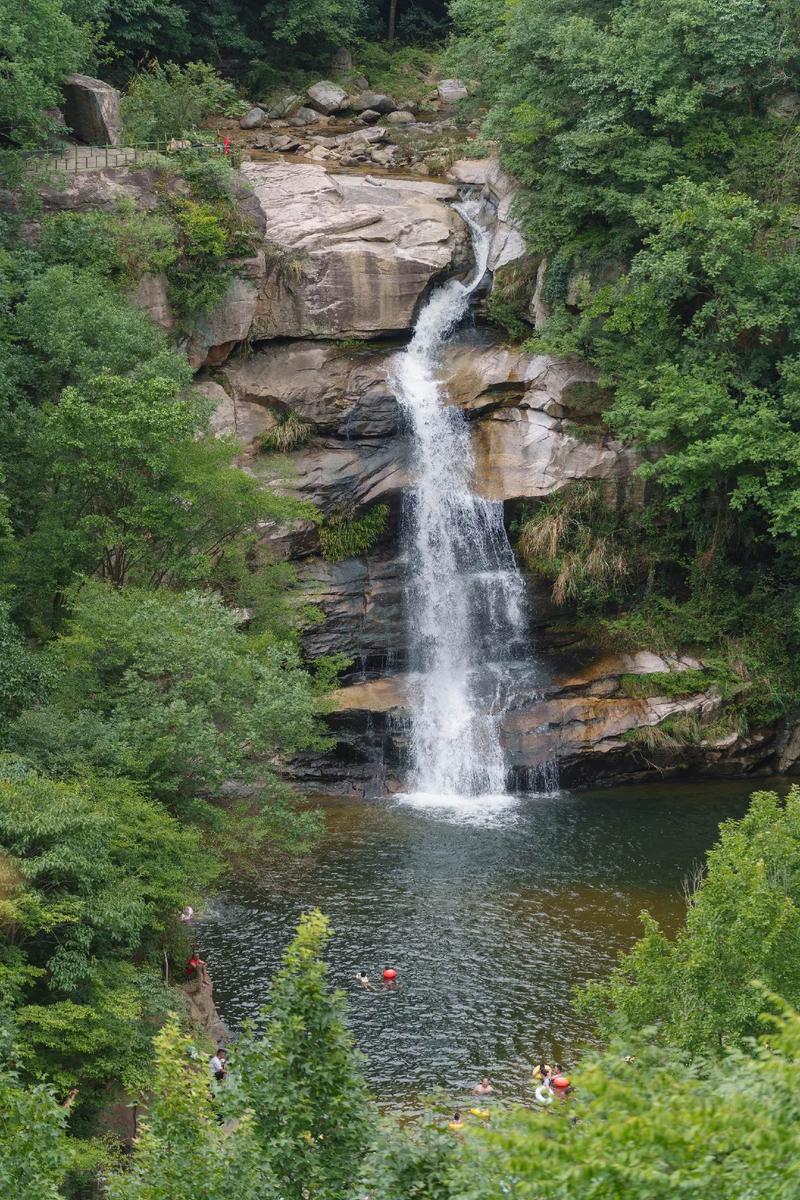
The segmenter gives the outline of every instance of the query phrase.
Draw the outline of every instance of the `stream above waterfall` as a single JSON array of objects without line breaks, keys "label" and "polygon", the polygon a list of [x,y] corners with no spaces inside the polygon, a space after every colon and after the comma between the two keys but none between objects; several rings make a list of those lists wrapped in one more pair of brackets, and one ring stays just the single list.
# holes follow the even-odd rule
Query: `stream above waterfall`
[{"label": "stream above waterfall", "polygon": [[[457,1095],[487,1072],[504,1098],[528,1099],[529,1065],[542,1053],[570,1063],[589,1032],[570,1002],[572,986],[609,973],[619,951],[628,948],[640,933],[638,914],[647,907],[671,933],[684,915],[682,881],[715,841],[720,820],[740,816],[753,789],[787,784],[751,781],[649,784],[604,791],[499,798],[492,804],[409,803],[397,797],[322,800],[329,833],[310,861],[271,867],[260,883],[233,885],[197,924],[198,941],[209,964],[221,1013],[234,1032],[268,1000],[270,980],[302,910],[316,905],[329,915],[335,933],[328,951],[331,980],[348,992],[350,1021],[359,1047],[367,1054],[369,1087],[380,1102],[407,1107],[437,1087]],[[372,995],[358,989],[353,976],[363,968],[374,978],[386,965],[397,968],[402,986],[397,992]]]}]

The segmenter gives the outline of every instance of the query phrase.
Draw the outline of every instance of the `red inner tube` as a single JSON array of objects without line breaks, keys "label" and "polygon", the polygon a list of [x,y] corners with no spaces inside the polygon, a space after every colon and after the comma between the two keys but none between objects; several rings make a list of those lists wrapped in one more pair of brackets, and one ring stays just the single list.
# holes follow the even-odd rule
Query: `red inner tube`
[{"label": "red inner tube", "polygon": [[383,971],[383,976],[384,980],[390,981],[396,979],[397,975],[396,970],[392,969],[387,969]]},{"label": "red inner tube", "polygon": [[570,1084],[570,1078],[564,1075],[557,1075],[553,1077],[552,1082],[553,1087],[558,1088],[567,1088]]}]

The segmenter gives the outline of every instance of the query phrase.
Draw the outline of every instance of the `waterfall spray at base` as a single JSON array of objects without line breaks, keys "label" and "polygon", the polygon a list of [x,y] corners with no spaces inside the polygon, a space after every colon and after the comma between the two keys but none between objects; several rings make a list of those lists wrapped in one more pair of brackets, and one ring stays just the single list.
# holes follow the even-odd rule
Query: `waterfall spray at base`
[{"label": "waterfall spray at base", "polygon": [[[435,291],[419,314],[411,343],[397,361],[394,383],[410,427],[414,483],[407,496],[404,535],[409,578],[406,598],[411,672],[411,785],[414,791],[442,796],[499,795],[506,791],[507,771],[500,734],[501,720],[507,704],[506,685],[515,662],[527,655],[525,589],[504,528],[502,504],[480,498],[471,489],[473,459],[467,422],[459,409],[446,403],[444,386],[437,377],[437,358],[446,337],[468,312],[470,297],[485,275],[489,250],[489,232],[479,224],[479,203],[470,200],[456,206],[471,232],[476,268],[468,285],[452,279]],[[551,763],[548,791],[557,785]]]}]

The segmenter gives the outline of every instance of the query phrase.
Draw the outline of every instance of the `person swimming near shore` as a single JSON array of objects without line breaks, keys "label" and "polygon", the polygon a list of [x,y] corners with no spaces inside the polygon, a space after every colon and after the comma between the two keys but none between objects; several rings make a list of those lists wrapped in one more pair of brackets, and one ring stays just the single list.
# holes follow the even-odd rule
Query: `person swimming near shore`
[{"label": "person swimming near shore", "polygon": [[360,984],[365,990],[372,991],[376,991],[368,976],[365,971],[358,971],[356,977],[356,982]]},{"label": "person swimming near shore", "polygon": [[460,1111],[456,1110],[451,1121],[449,1122],[448,1126],[449,1130],[458,1131],[463,1128],[463,1122]]},{"label": "person swimming near shore", "polygon": [[488,1077],[484,1076],[481,1080],[473,1089],[473,1094],[480,1096],[493,1095],[494,1089]]}]

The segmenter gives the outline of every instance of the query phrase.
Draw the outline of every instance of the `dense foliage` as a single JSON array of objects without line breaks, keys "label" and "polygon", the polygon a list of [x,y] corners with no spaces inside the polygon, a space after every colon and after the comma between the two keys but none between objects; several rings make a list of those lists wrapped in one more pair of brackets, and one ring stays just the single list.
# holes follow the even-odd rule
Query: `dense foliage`
[{"label": "dense foliage", "polygon": [[[460,34],[453,60],[464,68],[480,43],[487,51],[482,93],[491,106],[485,131],[499,140],[503,161],[522,185],[517,207],[530,247],[528,289],[501,271],[498,316],[536,352],[577,353],[600,369],[601,402],[590,430],[580,413],[578,436],[611,431],[646,454],[639,476],[648,481],[645,517],[636,503],[621,520],[603,522],[603,548],[594,540],[591,514],[572,505],[573,519],[558,551],[551,554],[537,514],[526,538],[536,565],[549,558],[558,598],[597,608],[604,591],[608,611],[623,605],[641,613],[642,646],[683,624],[686,642],[719,651],[718,640],[743,642],[742,662],[752,658],[748,642],[762,647],[776,702],[765,706],[764,719],[786,714],[798,700],[800,684],[792,665],[800,645],[796,596],[800,502],[798,387],[800,268],[796,247],[800,100],[794,87],[800,62],[800,27],[795,6],[776,0],[641,0],[598,4],[591,0],[524,0],[514,5],[454,0],[452,12]],[[531,337],[529,303],[538,266],[545,259],[538,304],[550,316]],[[750,638],[766,612],[781,627],[780,645],[763,629]],[[636,544],[625,534],[641,519],[647,534]],[[553,529],[551,504],[544,525]],[[764,677],[758,666],[748,682]]]},{"label": "dense foliage", "polygon": [[73,782],[58,782],[34,772],[24,761],[8,759],[0,783],[0,851],[2,867],[0,974],[6,1016],[13,1006],[15,1056],[31,1076],[45,1073],[65,1094],[74,1083],[82,1086],[81,1102],[97,1098],[98,1089],[113,1083],[135,1088],[145,1084],[152,1022],[165,1002],[159,960],[174,936],[179,907],[200,895],[218,871],[196,832],[177,822],[130,781],[95,774]]},{"label": "dense foliage", "polygon": [[198,1200],[269,1200],[276,1195],[269,1166],[254,1135],[251,1115],[245,1115],[226,1131],[218,1121],[209,1087],[206,1061],[198,1057],[196,1049],[173,1016],[155,1038],[155,1064],[152,1076],[152,1099],[142,1126],[132,1169],[111,1176],[108,1193],[110,1200]]},{"label": "dense foliage", "polygon": [[[210,405],[191,384],[186,357],[131,299],[144,277],[165,275],[179,333],[217,301],[235,277],[228,261],[249,253],[253,238],[229,163],[193,152],[151,164],[152,199],[144,206],[127,197],[96,212],[41,211],[28,187],[19,187],[0,225],[0,490],[0,1008],[5,1063],[0,1133],[4,1147],[28,1119],[37,1145],[17,1172],[2,1162],[3,1183],[21,1195],[53,1195],[64,1164],[79,1174],[88,1158],[59,1150],[66,1115],[36,1081],[46,1078],[62,1101],[74,1087],[70,1125],[90,1133],[97,1108],[147,1086],[152,1044],[169,1008],[186,1009],[168,981],[181,974],[189,943],[177,917],[185,904],[197,906],[230,860],[251,867],[270,851],[306,852],[320,834],[319,814],[301,808],[279,777],[280,759],[300,748],[323,745],[316,714],[336,663],[321,664],[318,679],[300,660],[296,634],[307,610],[295,602],[291,569],[266,557],[254,532],[261,522],[317,518],[310,506],[280,498],[234,467],[235,440],[209,434]],[[0,97],[6,180],[21,161],[15,150],[43,144],[54,125],[44,109],[57,103],[64,74],[93,64],[101,5],[65,1],[3,8],[4,77]],[[210,68],[170,65],[145,72],[156,98],[139,81],[127,99],[132,118],[183,96],[185,109],[161,114],[173,126],[202,121],[209,108],[190,109],[199,89],[215,107],[234,95]]]},{"label": "dense foliage", "polygon": [[[130,301],[145,276],[163,275],[180,337],[223,296],[254,241],[229,164],[194,152],[152,161],[153,197],[88,213],[42,213],[21,186],[0,227],[0,1192],[27,1200],[59,1200],[100,1188],[113,1200],[356,1200],[494,1200],[498,1196],[657,1200],[677,1195],[792,1200],[798,1191],[799,1000],[800,794],[757,793],[745,819],[726,824],[674,942],[647,916],[643,938],[584,999],[610,1048],[580,1063],[574,1097],[547,1110],[499,1110],[455,1133],[436,1109],[417,1122],[377,1122],[345,1019],[344,998],[327,985],[325,917],[307,912],[287,953],[260,1023],[242,1039],[224,1087],[212,1087],[203,1046],[188,1033],[182,995],[170,984],[190,948],[178,912],[199,903],[229,865],[258,865],[268,850],[307,852],[319,834],[319,815],[296,806],[279,773],[286,754],[324,746],[317,713],[338,664],[302,662],[291,569],[268,560],[253,531],[263,522],[320,518],[307,507],[268,492],[235,467],[236,443],[209,435],[209,412],[174,341]],[[800,274],[798,252],[800,21],[786,0],[452,0],[452,63],[490,106],[485,131],[522,187],[518,210],[531,254],[498,280],[490,313],[535,350],[577,353],[597,366],[601,385],[571,399],[574,436],[615,434],[644,452],[638,503],[613,506],[598,488],[575,488],[521,514],[521,552],[611,645],[665,649],[700,644],[705,666],[679,676],[623,679],[627,694],[683,694],[715,685],[739,731],[778,718],[800,697],[800,615],[796,587],[800,525]],[[442,0],[24,0],[0,0],[0,169],[5,183],[31,182],[21,152],[47,146],[65,74],[97,69],[123,86],[126,135],[139,144],[189,135],[202,144],[209,120],[325,64],[345,44],[371,82],[410,99],[429,90],[430,44],[448,25]],[[92,1120],[110,1100],[147,1095],[149,1103],[128,1163],[112,1162]],[[380,505],[358,518],[340,512],[319,527],[328,559],[364,552],[383,532],[387,510]],[[264,436],[265,453],[301,445],[308,427],[285,419]],[[542,261],[540,307],[550,318],[534,332],[528,303]],[[401,53],[378,42],[387,33],[410,44]],[[675,752],[679,730],[658,730]]]}]

